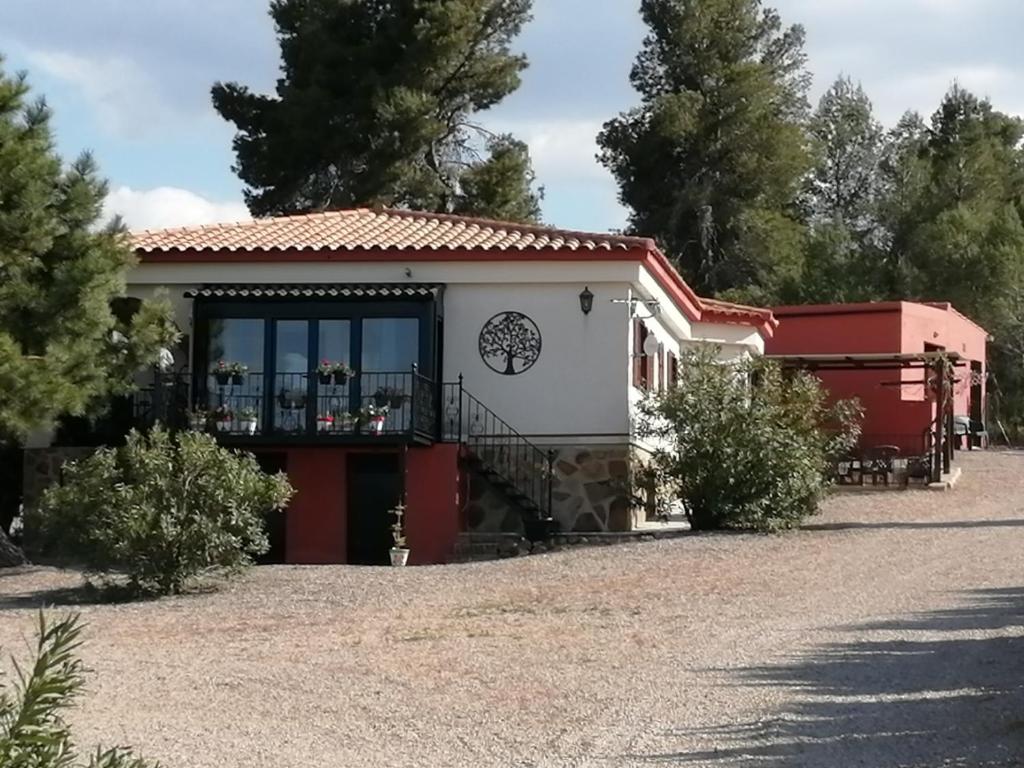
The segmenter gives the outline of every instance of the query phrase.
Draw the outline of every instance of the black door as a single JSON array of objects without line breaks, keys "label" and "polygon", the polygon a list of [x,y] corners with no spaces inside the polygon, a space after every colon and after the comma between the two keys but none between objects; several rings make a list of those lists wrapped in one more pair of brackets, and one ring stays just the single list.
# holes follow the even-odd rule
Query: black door
[{"label": "black door", "polygon": [[370,565],[389,565],[389,550],[393,542],[391,528],[393,517],[390,512],[399,502],[401,494],[398,454],[355,454],[348,457],[347,560],[349,564]]},{"label": "black door", "polygon": [[[257,557],[257,563],[262,565],[271,564],[284,564],[286,559],[286,510],[269,512],[265,524],[270,546],[269,550],[264,555]],[[264,453],[256,453],[257,461],[263,471],[269,474],[274,474],[287,471],[287,454],[282,452]]]}]

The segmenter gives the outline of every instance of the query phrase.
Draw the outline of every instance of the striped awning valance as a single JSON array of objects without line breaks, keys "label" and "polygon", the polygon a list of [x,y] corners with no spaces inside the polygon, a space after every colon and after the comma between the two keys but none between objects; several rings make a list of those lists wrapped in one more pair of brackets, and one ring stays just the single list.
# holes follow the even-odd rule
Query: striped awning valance
[{"label": "striped awning valance", "polygon": [[323,298],[362,299],[366,298],[403,299],[425,299],[436,298],[441,286],[436,284],[249,284],[245,285],[229,284],[211,284],[188,290],[184,294],[186,298],[224,298],[228,299],[295,298]]}]

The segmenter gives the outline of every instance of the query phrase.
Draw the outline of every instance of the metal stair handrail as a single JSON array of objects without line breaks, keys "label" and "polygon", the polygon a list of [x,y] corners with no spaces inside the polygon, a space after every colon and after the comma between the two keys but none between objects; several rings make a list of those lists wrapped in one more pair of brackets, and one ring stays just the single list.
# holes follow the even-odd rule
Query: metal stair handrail
[{"label": "metal stair handrail", "polygon": [[461,374],[457,382],[445,384],[443,388],[442,429],[442,441],[462,443],[495,477],[509,486],[535,508],[538,519],[550,520],[552,516],[553,471],[555,451],[545,451],[529,440],[464,388],[464,378]]}]

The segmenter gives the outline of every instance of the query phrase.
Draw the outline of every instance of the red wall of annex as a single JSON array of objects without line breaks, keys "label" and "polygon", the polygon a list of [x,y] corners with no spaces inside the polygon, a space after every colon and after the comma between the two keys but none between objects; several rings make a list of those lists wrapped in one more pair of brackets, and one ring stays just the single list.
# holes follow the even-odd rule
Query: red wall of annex
[{"label": "red wall of annex", "polygon": [[[768,355],[862,354],[920,353],[932,348],[941,348],[977,362],[984,371],[987,333],[948,305],[935,306],[905,302],[889,302],[876,304],[781,307],[774,309],[779,325],[773,337],[765,341]],[[819,377],[835,399],[858,398],[865,409],[863,431],[865,444],[895,444],[907,453],[923,450],[923,436],[933,420],[934,406],[925,396],[923,371],[918,370],[892,371],[837,371],[820,373]],[[971,409],[970,365],[958,371],[959,382],[955,394],[955,413],[967,415]]]}]

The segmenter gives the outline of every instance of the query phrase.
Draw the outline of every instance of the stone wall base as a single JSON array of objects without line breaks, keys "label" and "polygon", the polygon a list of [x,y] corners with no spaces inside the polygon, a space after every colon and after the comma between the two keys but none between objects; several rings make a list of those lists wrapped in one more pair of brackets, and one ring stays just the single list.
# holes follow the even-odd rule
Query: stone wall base
[{"label": "stone wall base", "polygon": [[[634,447],[624,444],[612,445],[583,445],[551,446],[555,453],[552,495],[552,513],[565,533],[602,533],[634,531],[640,523],[651,518],[648,492],[637,478],[645,459],[644,454]],[[471,471],[469,477],[469,497],[465,516],[467,532],[485,534],[523,534],[521,512],[502,491],[493,487],[477,472]]]}]

